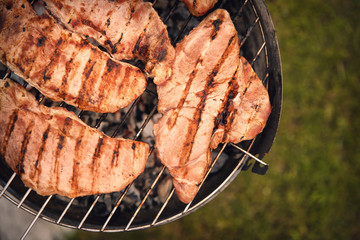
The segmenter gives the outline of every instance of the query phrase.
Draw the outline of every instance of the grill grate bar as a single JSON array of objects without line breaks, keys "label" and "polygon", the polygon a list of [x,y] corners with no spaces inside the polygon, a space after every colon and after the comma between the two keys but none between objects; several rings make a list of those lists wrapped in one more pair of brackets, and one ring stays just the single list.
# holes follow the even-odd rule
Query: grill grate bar
[{"label": "grill grate bar", "polygon": [[246,34],[241,40],[240,44],[240,48],[241,48],[250,35],[252,31],[256,25],[259,21],[260,20],[258,16],[255,21],[249,28],[246,33]]},{"label": "grill grate bar", "polygon": [[[123,193],[120,197],[118,201],[114,207],[112,211],[108,217],[106,221],[102,227],[100,231],[104,231],[109,222],[114,214],[121,203],[123,199],[129,190],[132,184],[129,184],[125,189]],[[149,152],[149,156],[151,155],[154,149],[153,147],[152,147]]]},{"label": "grill grate bar", "polygon": [[141,134],[148,123],[153,115],[154,115],[157,109],[157,106],[155,106],[147,117],[137,133],[134,138],[134,140],[137,140],[140,135]]},{"label": "grill grate bar", "polygon": [[179,1],[176,1],[174,5],[169,12],[169,13],[166,18],[165,18],[163,22],[164,22],[165,25],[167,22],[170,18],[170,17],[173,13],[177,7],[179,3]]},{"label": "grill grate bar", "polygon": [[261,52],[264,48],[266,44],[265,42],[264,42],[254,57],[250,62],[250,64],[252,67],[254,63],[260,54]]},{"label": "grill grate bar", "polygon": [[6,73],[2,79],[3,80],[4,80],[9,76],[11,72],[10,69],[7,69]]},{"label": "grill grate bar", "polygon": [[[203,179],[200,183],[198,190],[199,191],[205,181],[210,173],[214,166],[218,160],[220,156],[226,147],[228,143],[224,143],[222,147],[212,163]],[[183,211],[183,213],[186,213],[191,205],[193,201],[192,201],[188,204],[187,205]]]},{"label": "grill grate bar", "polygon": [[174,46],[176,42],[177,43],[180,37],[183,33],[188,25],[188,24],[192,17],[192,15],[190,14],[187,19],[186,19],[179,32],[177,36],[173,42],[173,44]]},{"label": "grill grate bar", "polygon": [[75,199],[76,198],[74,198],[70,199],[70,200],[63,212],[61,214],[56,223],[59,224],[63,218],[64,216],[67,212],[70,207]]},{"label": "grill grate bar", "polygon": [[237,12],[234,16],[233,18],[232,16],[232,20],[234,20],[240,16],[244,8],[248,1],[249,0],[245,0],[243,4],[239,9]]},{"label": "grill grate bar", "polygon": [[226,0],[222,0],[219,6],[217,7],[221,9],[222,7],[223,9],[223,5],[228,1]]},{"label": "grill grate bar", "polygon": [[157,176],[150,188],[147,192],[141,203],[139,205],[129,222],[125,229],[125,231],[129,230],[130,227],[132,223],[142,207],[146,200],[157,183],[163,173],[165,169],[165,166],[163,166],[163,167]]},{"label": "grill grate bar", "polygon": [[79,119],[80,118],[83,116],[84,112],[84,110],[81,110],[78,115]]},{"label": "grill grate bar", "polygon": [[33,220],[26,230],[21,238],[21,240],[25,239],[27,235],[30,231],[33,226],[39,217],[41,213],[42,213],[46,206],[49,202],[51,199],[53,195],[50,195],[46,200],[44,204],[43,204],[41,208],[38,212]]},{"label": "grill grate bar", "polygon": [[96,122],[96,125],[93,127],[98,128],[99,128],[100,124],[104,121],[108,114],[107,113],[103,113],[100,117]]},{"label": "grill grate bar", "polygon": [[16,175],[15,171],[10,178],[7,183],[1,191],[0,194],[0,198],[1,198],[7,189],[8,188],[15,177]]},{"label": "grill grate bar", "polygon": [[38,100],[39,104],[42,104],[43,100],[44,102],[45,96],[43,95],[41,95],[39,101]]},{"label": "grill grate bar", "polygon": [[263,80],[262,81],[265,87],[268,88],[269,73],[268,71],[267,71],[265,76]]},{"label": "grill grate bar", "polygon": [[126,120],[129,116],[133,110],[135,106],[139,101],[141,96],[139,96],[132,104],[131,106],[119,124],[117,128],[111,136],[111,137],[115,137],[120,131],[122,126],[123,126]]},{"label": "grill grate bar", "polygon": [[107,219],[102,227],[100,231],[103,232],[107,226],[112,217],[120,205],[125,196],[129,190],[131,186],[131,184],[129,184],[126,188],[123,193],[120,197],[116,204],[109,215]]},{"label": "grill grate bar", "polygon": [[26,192],[20,202],[18,203],[17,208],[21,208],[20,207],[23,203],[32,190],[31,188],[28,188],[27,192]]},{"label": "grill grate bar", "polygon": [[241,151],[245,154],[257,161],[262,164],[266,166],[268,166],[268,164],[264,162],[255,156],[253,155],[249,152],[239,147],[238,145],[231,143],[232,146]]},{"label": "grill grate bar", "polygon": [[[226,147],[227,145],[227,143],[225,143],[222,147],[212,163],[203,179],[200,184],[199,187],[198,192],[210,173],[214,166],[218,160],[218,159]],[[157,222],[160,216],[175,192],[175,188],[173,188],[163,205],[154,219],[151,225],[152,226],[154,226]],[[180,212],[180,215],[185,214],[188,210],[192,202],[190,202],[185,208],[181,214]]]},{"label": "grill grate bar", "polygon": [[84,223],[88,217],[91,212],[98,201],[100,197],[100,195],[97,195],[94,201],[85,215],[81,221],[77,228],[80,229],[81,229]]},{"label": "grill grate bar", "polygon": [[[247,156],[245,153],[244,155],[239,161],[239,162],[236,167],[235,166],[232,172],[231,172],[223,182],[223,183],[218,186],[214,191],[201,201],[195,205],[190,208],[189,211],[191,211],[197,207],[200,206],[210,199],[211,199],[211,197],[222,189],[223,189],[225,185],[229,184],[229,180],[233,178],[239,170],[240,172],[244,166],[246,162]],[[249,147],[249,149],[250,149],[254,141],[254,139]]]},{"label": "grill grate bar", "polygon": [[151,226],[154,226],[156,223],[158,219],[167,205],[169,201],[172,197],[175,192],[175,188],[173,188],[166,200],[157,214],[152,223]]},{"label": "grill grate bar", "polygon": [[146,88],[145,91],[149,93],[155,97],[157,97],[157,94],[154,92]]},{"label": "grill grate bar", "polygon": [[259,22],[259,27],[263,41],[264,41],[265,55],[266,64],[266,68],[268,68],[269,63],[268,54],[266,46],[266,42],[264,33],[262,25],[260,21],[259,15],[258,14],[253,3],[251,3],[251,6],[253,11],[257,18],[257,22]]}]

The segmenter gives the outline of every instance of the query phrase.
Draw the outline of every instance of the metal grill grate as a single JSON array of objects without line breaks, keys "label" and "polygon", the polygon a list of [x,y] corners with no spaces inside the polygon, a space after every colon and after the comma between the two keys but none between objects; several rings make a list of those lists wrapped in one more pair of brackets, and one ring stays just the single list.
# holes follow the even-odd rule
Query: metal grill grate
[{"label": "metal grill grate", "polygon": [[[38,195],[29,188],[24,187],[19,177],[0,161],[0,185],[4,186],[0,192],[0,198],[3,196],[20,208],[36,216],[22,235],[23,240],[39,217],[55,224],[72,228],[98,232],[116,232],[136,230],[161,225],[178,219],[202,206],[217,195],[238,175],[241,170],[249,168],[249,160],[255,159],[253,171],[261,173],[261,171],[266,172],[267,166],[261,159],[269,151],[276,134],[278,123],[280,118],[282,95],[280,58],[276,39],[271,20],[263,1],[249,0],[242,1],[230,0],[222,0],[214,8],[225,8],[230,14],[239,34],[241,53],[250,63],[269,91],[272,107],[272,111],[264,132],[251,141],[242,142],[238,145],[225,143],[215,150],[215,155],[209,170],[200,185],[199,192],[192,202],[185,205],[178,200],[172,187],[163,201],[152,206],[145,204],[154,197],[154,192],[163,178],[169,175],[164,165],[158,166],[151,183],[140,195],[140,201],[135,202],[132,206],[124,206],[124,199],[128,197],[133,185],[140,184],[146,179],[137,179],[117,195],[111,194],[111,209],[102,213],[102,208],[97,208],[104,195],[99,195],[87,197],[84,205],[76,204],[77,199],[60,198],[56,195],[44,197]],[[124,136],[136,140],[140,139],[145,128],[157,115],[156,105],[157,97],[155,85],[150,80],[146,91],[127,108],[120,120],[108,135],[113,137]],[[193,27],[197,26],[204,17],[192,17],[183,4],[177,0],[154,0],[153,5],[167,26],[173,45],[180,41]],[[129,135],[128,125],[131,118],[139,109],[139,104],[147,97],[152,103],[145,112],[146,117],[142,119],[139,127]],[[94,123],[85,117],[90,113],[72,108],[64,103],[59,105],[76,112],[79,117],[91,126],[100,129],[101,125],[110,117],[115,119],[114,114],[101,114]],[[229,157],[215,173],[220,158],[225,154]],[[41,104],[48,104],[49,100],[40,94],[37,98]],[[7,70],[4,79],[8,76],[14,78],[14,74]],[[155,158],[154,150],[152,146],[149,156]],[[153,139],[149,139],[150,143],[153,147]],[[26,81],[23,86],[28,87]],[[145,172],[150,170],[146,167]]]}]

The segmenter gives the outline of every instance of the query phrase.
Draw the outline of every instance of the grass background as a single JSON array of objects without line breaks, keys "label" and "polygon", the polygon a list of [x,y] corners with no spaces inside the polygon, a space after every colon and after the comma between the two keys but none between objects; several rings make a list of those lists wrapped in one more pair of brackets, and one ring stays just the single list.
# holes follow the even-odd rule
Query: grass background
[{"label": "grass background", "polygon": [[360,30],[359,19],[360,1],[356,0],[292,0],[270,0],[265,2],[274,21],[281,52],[284,88],[283,112],[276,140],[270,153],[264,160],[270,164],[269,172],[263,177],[249,172],[242,172],[233,183],[215,199],[202,208],[178,221],[152,229],[134,232],[111,234],[101,234],[78,231],[69,235],[67,239],[176,239],[337,239],[360,239],[360,163],[360,142],[359,138],[360,126],[359,102],[360,98]]}]

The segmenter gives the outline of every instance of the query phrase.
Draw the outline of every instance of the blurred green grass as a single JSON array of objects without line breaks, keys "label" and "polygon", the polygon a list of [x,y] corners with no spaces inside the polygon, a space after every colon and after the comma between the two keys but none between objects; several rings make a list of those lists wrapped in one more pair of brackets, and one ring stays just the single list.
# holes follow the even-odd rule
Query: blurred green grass
[{"label": "blurred green grass", "polygon": [[284,94],[282,117],[276,140],[270,153],[264,160],[270,164],[269,172],[264,176],[255,175],[250,172],[242,172],[232,184],[215,199],[197,211],[175,222],[152,229],[126,233],[108,234],[101,234],[78,231],[67,237],[73,239],[197,239],[360,239],[360,177],[360,149],[360,116],[359,112],[360,86],[360,29],[359,20],[360,0],[330,0],[326,1],[318,0],[291,1],[283,0],[270,0],[266,2],[274,22],[281,52],[283,72]]}]

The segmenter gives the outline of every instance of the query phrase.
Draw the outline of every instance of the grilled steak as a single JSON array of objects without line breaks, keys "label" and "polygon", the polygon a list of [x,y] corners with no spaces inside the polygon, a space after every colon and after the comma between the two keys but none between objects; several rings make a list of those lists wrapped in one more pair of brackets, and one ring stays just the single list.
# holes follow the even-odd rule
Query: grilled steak
[{"label": "grilled steak", "polygon": [[115,58],[119,60],[136,58],[145,62],[145,70],[149,77],[154,77],[155,84],[160,84],[167,80],[170,75],[175,55],[175,51],[169,39],[166,27],[161,20],[157,13],[152,7],[151,3],[140,0],[114,1],[94,0],[44,0],[47,9],[49,13],[65,25],[69,29],[78,33],[89,36],[106,48],[109,53]]},{"label": "grilled steak", "polygon": [[146,80],[141,70],[136,67],[126,63],[114,60],[106,53],[91,45],[84,38],[61,27],[52,19],[44,15],[38,17],[26,0],[13,1],[0,0],[0,60],[19,76],[23,78],[45,95],[55,101],[62,100],[81,109],[99,112],[114,112],[128,105],[144,91],[146,86]]},{"label": "grilled steak", "polygon": [[253,138],[262,131],[270,112],[270,105],[268,93],[249,64],[243,57],[239,58],[239,46],[237,33],[228,13],[224,10],[216,10],[210,14],[176,46],[176,57],[174,65],[173,75],[168,82],[158,88],[159,103],[157,108],[164,116],[154,125],[155,143],[158,156],[162,162],[169,170],[173,178],[174,187],[180,200],[185,203],[189,203],[194,198],[211,162],[211,149],[215,149],[220,142],[232,142],[237,143],[244,140]]},{"label": "grilled steak", "polygon": [[214,5],[219,1],[217,0],[180,0],[185,3],[186,6],[193,16],[201,16],[207,13],[208,11],[214,7]]},{"label": "grilled steak", "polygon": [[238,75],[231,91],[232,95],[232,98],[228,98],[225,108],[221,114],[217,117],[215,130],[212,139],[211,148],[215,149],[219,143],[228,142],[238,143],[238,142],[252,139],[262,131],[271,112],[271,106],[268,93],[261,81],[253,70],[251,66],[245,58],[241,57],[238,71]]},{"label": "grilled steak", "polygon": [[[172,77],[163,85],[158,87],[159,102],[158,107],[159,112],[163,114],[162,118],[154,125],[155,143],[158,156],[162,162],[169,170],[172,176],[176,192],[180,200],[187,203],[193,199],[197,192],[199,184],[203,178],[211,162],[210,145],[216,117],[221,113],[232,87],[232,83],[236,76],[239,60],[239,46],[237,33],[228,13],[224,10],[217,10],[209,15],[176,46],[176,55]],[[176,144],[173,143],[176,138]]]},{"label": "grilled steak", "polygon": [[49,108],[38,104],[35,97],[18,84],[9,79],[0,83],[0,155],[16,173],[20,175],[24,184],[42,195],[58,194],[69,197],[74,197],[94,194],[107,193],[121,190],[143,172],[150,148],[146,143],[118,138],[111,138],[86,125],[73,113],[61,108]]}]

